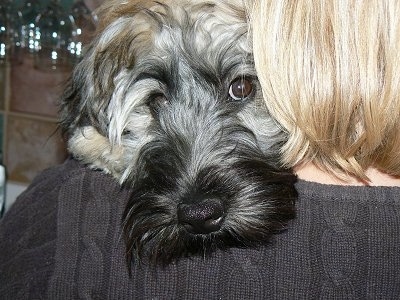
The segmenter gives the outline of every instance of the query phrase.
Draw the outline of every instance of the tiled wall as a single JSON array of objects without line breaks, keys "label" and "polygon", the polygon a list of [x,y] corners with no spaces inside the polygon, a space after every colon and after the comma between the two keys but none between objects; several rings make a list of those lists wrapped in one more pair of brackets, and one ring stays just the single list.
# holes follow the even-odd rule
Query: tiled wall
[{"label": "tiled wall", "polygon": [[5,80],[1,82],[4,87],[0,96],[0,116],[2,140],[1,148],[3,164],[7,167],[7,180],[22,183],[29,183],[39,171],[52,165],[62,162],[66,156],[65,144],[57,127],[57,101],[62,90],[63,83],[68,77],[70,73],[55,71],[46,73],[35,69],[32,64],[32,56],[27,53],[23,58],[22,62],[14,62],[6,66],[1,66],[1,75]]},{"label": "tiled wall", "polygon": [[[56,70],[42,71],[35,68],[33,63],[34,59],[31,54],[25,53],[19,61],[14,61],[6,65],[0,65],[0,150],[1,162],[6,166],[8,182],[14,182],[18,184],[29,184],[40,171],[50,166],[61,163],[67,156],[65,144],[57,127],[57,116],[58,108],[57,103],[65,82],[70,74],[70,70]],[[94,10],[103,0],[88,0],[86,4],[90,8]],[[64,5],[73,0],[63,0]]]}]

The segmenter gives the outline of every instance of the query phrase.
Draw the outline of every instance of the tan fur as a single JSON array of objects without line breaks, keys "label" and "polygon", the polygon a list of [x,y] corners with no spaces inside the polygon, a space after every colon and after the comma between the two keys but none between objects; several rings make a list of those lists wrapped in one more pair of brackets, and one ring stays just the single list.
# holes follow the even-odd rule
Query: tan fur
[{"label": "tan fur", "polygon": [[121,177],[126,166],[123,159],[124,149],[120,146],[112,146],[107,138],[98,133],[98,132],[93,126],[87,126],[79,130],[77,130],[70,139],[68,143],[68,150],[78,159],[94,168],[102,169],[105,173],[110,173],[119,180]]}]

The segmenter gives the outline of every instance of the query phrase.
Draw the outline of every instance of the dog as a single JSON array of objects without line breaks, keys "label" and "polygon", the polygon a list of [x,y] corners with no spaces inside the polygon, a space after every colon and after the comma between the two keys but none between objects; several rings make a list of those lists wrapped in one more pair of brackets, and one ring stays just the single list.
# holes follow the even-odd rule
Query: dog
[{"label": "dog", "polygon": [[295,214],[294,204],[296,197],[294,185],[296,179],[291,171],[279,165],[279,151],[287,136],[274,121],[265,107],[254,66],[246,14],[241,1],[209,0],[185,0],[129,1],[109,1],[100,9],[98,30],[83,59],[76,67],[62,99],[60,125],[68,137],[68,149],[74,157],[90,167],[110,174],[124,186],[128,186],[133,191],[121,221],[126,242],[127,262],[142,261],[164,265],[192,255],[207,256],[217,249],[227,250],[231,247],[255,247],[267,243],[273,234],[280,231]]}]

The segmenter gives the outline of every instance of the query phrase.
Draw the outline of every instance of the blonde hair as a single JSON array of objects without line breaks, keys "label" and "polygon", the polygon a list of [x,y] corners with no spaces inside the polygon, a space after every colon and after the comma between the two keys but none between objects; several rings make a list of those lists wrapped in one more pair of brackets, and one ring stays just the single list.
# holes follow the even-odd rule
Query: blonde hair
[{"label": "blonde hair", "polygon": [[396,0],[256,0],[248,0],[252,25],[255,61],[266,104],[269,111],[290,135],[282,150],[284,164],[290,167],[311,161],[321,168],[336,173],[350,175],[366,179],[364,171],[369,167],[373,167],[392,175],[400,175],[400,2]]}]

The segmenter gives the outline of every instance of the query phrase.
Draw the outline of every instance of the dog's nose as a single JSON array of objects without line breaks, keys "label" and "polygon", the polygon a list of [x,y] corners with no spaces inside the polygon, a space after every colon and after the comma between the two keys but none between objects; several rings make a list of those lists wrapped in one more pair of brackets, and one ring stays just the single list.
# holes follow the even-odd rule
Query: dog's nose
[{"label": "dog's nose", "polygon": [[199,202],[196,202],[188,204],[186,203],[182,203],[178,205],[178,219],[181,224],[191,233],[198,234],[205,234],[217,231],[220,229],[223,222],[224,210],[223,204],[221,200],[217,198],[207,198]]}]

